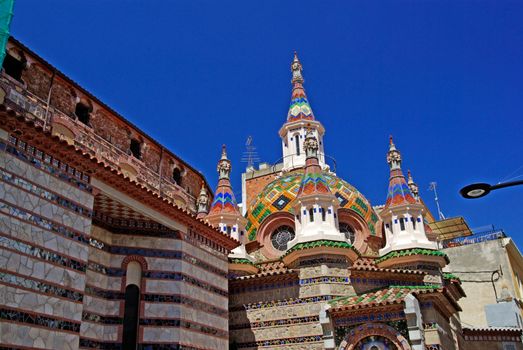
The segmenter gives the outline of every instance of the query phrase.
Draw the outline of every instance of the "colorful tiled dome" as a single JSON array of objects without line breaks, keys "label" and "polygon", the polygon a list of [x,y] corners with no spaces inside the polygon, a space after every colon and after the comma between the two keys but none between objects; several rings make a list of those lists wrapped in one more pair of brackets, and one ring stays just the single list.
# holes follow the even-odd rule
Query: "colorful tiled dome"
[{"label": "colorful tiled dome", "polygon": [[[281,212],[288,212],[294,214],[291,204],[292,200],[297,196],[303,177],[303,172],[297,171],[285,175],[275,180],[266,186],[260,194],[253,200],[248,209],[247,216],[248,222],[246,228],[248,234],[248,238],[251,242],[256,239],[256,235],[259,228],[265,218],[274,213]],[[374,235],[377,230],[376,225],[378,218],[371,205],[365,197],[360,192],[347,182],[335,176],[331,173],[324,172],[322,176],[331,191],[339,201],[340,207],[348,209],[356,213],[365,220],[370,231]]]}]

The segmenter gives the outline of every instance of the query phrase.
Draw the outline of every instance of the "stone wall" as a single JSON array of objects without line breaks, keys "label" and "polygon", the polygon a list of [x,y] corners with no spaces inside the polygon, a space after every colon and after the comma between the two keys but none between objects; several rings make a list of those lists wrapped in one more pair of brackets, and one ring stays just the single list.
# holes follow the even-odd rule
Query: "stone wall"
[{"label": "stone wall", "polygon": [[[86,282],[86,268],[88,261],[88,244],[91,228],[90,213],[93,207],[93,197],[89,190],[89,185],[80,181],[72,174],[59,173],[50,165],[55,161],[19,140],[3,137],[0,141],[0,282],[0,304],[2,308],[0,315],[0,325],[1,343],[15,347],[20,346],[53,349],[78,349],[83,309],[82,301]],[[68,167],[62,161],[60,166]]]},{"label": "stone wall", "polygon": [[[246,291],[238,292],[239,287],[232,287],[230,302],[230,341],[235,342],[239,349],[323,349],[322,337],[323,333],[319,320],[320,308],[332,297],[351,294],[354,290],[350,284],[348,269],[346,265],[336,264],[307,264],[301,268],[295,280],[267,283],[270,287],[265,286],[263,290],[257,291],[254,285],[249,286]],[[282,288],[282,283],[288,287]]]},{"label": "stone wall", "polygon": [[499,239],[497,240],[487,241],[476,244],[472,244],[444,249],[445,253],[449,256],[450,263],[444,270],[451,272],[462,280],[462,287],[466,293],[466,297],[461,299],[459,303],[463,310],[460,314],[461,320],[466,324],[477,327],[487,327],[486,315],[484,309],[485,305],[496,303],[495,292],[491,282],[492,272],[501,269],[503,270],[503,275],[494,282],[499,298],[504,287],[508,288],[508,292],[513,296],[517,295],[514,289],[514,284],[512,280],[512,270],[505,247],[505,239]]}]

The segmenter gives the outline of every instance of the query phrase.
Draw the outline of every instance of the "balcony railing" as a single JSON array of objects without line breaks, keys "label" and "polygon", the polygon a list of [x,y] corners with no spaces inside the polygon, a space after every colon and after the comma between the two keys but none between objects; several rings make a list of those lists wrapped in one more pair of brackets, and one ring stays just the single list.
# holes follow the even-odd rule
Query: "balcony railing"
[{"label": "balcony railing", "polygon": [[56,123],[73,126],[74,132],[74,145],[78,148],[117,170],[122,172],[122,164],[128,164],[136,170],[135,180],[155,193],[167,198],[191,211],[196,212],[195,197],[187,193],[183,188],[162,177],[158,172],[147,167],[145,163],[117,147],[102,137],[94,133],[93,129],[78,121],[74,116],[70,116],[51,106],[25,89],[22,83],[15,81],[2,71],[0,78],[0,87],[6,91],[5,102],[9,107],[23,114],[45,129],[49,129]]},{"label": "balcony railing", "polygon": [[443,248],[448,248],[466,245],[482,243],[482,242],[495,240],[507,237],[503,230],[489,230],[491,231],[483,232],[478,234],[474,234],[471,236],[455,238],[450,240],[444,241],[442,243]]}]

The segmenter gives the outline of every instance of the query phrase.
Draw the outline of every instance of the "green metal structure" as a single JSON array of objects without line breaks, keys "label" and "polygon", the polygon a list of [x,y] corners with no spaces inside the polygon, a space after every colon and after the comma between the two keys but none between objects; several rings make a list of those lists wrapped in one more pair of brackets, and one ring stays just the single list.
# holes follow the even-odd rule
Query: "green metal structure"
[{"label": "green metal structure", "polygon": [[0,66],[2,66],[6,53],[6,47],[10,34],[9,30],[11,21],[13,14],[14,4],[15,0],[0,0]]}]

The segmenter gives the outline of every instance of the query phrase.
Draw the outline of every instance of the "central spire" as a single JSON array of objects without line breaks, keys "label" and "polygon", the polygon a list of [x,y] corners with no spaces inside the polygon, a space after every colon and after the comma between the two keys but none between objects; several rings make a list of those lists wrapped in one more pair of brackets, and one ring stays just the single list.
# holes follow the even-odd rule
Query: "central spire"
[{"label": "central spire", "polygon": [[291,102],[289,109],[287,118],[287,122],[290,122],[300,120],[315,120],[311,107],[309,103],[303,86],[304,80],[302,73],[303,69],[300,61],[296,52],[294,54],[294,58],[291,64],[292,77],[291,81],[293,85],[292,93]]},{"label": "central spire", "polygon": [[305,142],[306,138],[314,136],[316,145],[315,154],[320,167],[323,169],[329,168],[325,163],[325,155],[323,143],[323,137],[325,133],[325,129],[319,121],[315,119],[314,115],[308,101],[303,85],[304,79],[302,73],[303,69],[300,61],[295,51],[293,60],[291,64],[292,80],[292,96],[286,122],[283,125],[279,132],[282,141],[283,159],[283,171],[288,171],[299,168],[304,168],[309,158],[309,151],[306,147]]}]

